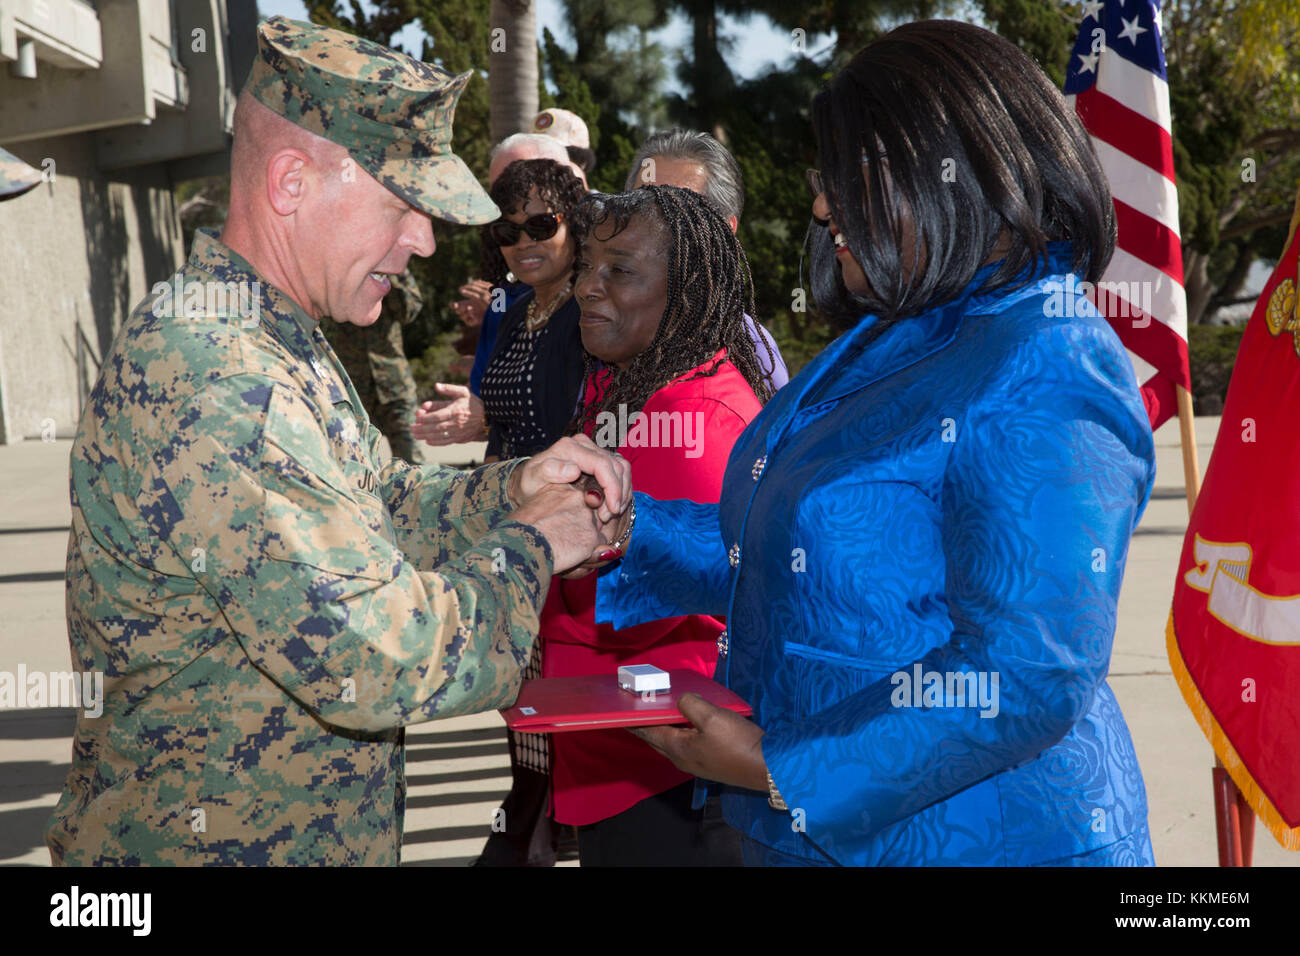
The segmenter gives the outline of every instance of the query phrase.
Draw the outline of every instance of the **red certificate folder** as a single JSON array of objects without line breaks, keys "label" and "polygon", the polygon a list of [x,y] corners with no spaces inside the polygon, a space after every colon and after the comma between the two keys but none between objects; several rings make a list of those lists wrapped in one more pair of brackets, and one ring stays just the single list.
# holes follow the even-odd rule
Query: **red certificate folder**
[{"label": "red certificate folder", "polygon": [[749,717],[753,709],[733,692],[700,673],[688,670],[671,670],[670,689],[656,693],[653,700],[643,699],[642,694],[621,690],[615,673],[559,678],[543,678],[524,681],[516,703],[501,712],[509,728],[517,731],[557,733],[608,728],[688,723],[676,706],[681,695],[692,692],[717,705]]}]

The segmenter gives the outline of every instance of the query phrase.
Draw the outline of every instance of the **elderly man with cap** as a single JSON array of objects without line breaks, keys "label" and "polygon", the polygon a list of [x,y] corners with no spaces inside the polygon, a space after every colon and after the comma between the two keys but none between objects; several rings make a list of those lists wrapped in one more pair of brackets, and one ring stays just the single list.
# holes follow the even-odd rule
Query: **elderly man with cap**
[{"label": "elderly man with cap", "polygon": [[557,108],[548,108],[538,113],[533,122],[533,132],[556,139],[563,145],[572,164],[577,168],[579,177],[587,185],[587,175],[594,170],[596,156],[590,145],[589,131],[585,122],[576,114],[568,110]]},{"label": "elderly man with cap", "polygon": [[431,216],[462,223],[488,222],[499,214],[450,147],[454,105],[467,80],[349,35],[276,17],[259,28],[259,54],[236,110],[229,219],[221,237],[200,233],[187,264],[138,307],[119,332],[86,407],[71,455],[72,526],[66,571],[69,636],[77,668],[104,673],[103,716],[78,715],[71,771],[46,833],[52,860],[64,864],[396,864],[403,832],[403,725],[506,705],[515,697],[552,573],[585,570],[614,555],[632,516],[618,514],[631,495],[625,465],[588,444],[568,440],[529,460],[505,462],[469,473],[377,460],[378,433],[317,326],[322,315],[363,325],[375,321],[385,292],[411,256],[434,253]]},{"label": "elderly man with cap", "polygon": [[586,187],[587,182],[583,168],[572,160],[566,146],[557,138],[539,133],[515,133],[506,137],[493,148],[490,155],[489,186],[494,184],[506,167],[516,161],[527,159],[546,158],[568,166]]}]

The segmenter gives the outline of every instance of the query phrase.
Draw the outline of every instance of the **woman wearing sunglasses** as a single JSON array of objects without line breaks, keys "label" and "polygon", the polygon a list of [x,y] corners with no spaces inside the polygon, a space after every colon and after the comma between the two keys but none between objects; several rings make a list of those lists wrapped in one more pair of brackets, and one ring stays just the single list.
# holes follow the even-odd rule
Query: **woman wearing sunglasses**
[{"label": "woman wearing sunglasses", "polygon": [[[580,238],[575,291],[581,310],[582,342],[589,356],[584,405],[573,426],[604,447],[616,446],[629,463],[634,489],[661,497],[716,503],[731,447],[774,390],[746,318],[755,311],[749,263],[728,223],[703,195],[671,186],[647,186],[617,195],[591,195],[578,206],[574,228]],[[559,823],[576,825],[582,866],[637,865],[705,866],[741,864],[739,835],[722,821],[717,800],[692,810],[694,779],[621,729],[555,734],[552,740],[553,816]],[[594,621],[596,578],[554,579],[540,621],[547,678],[614,673],[623,665],[648,664],[667,670],[686,669],[712,677],[723,623],[708,615],[673,616],[620,631]]]},{"label": "woman wearing sunglasses", "polygon": [[415,437],[435,446],[476,437],[488,438],[487,460],[526,456],[547,446],[546,435],[561,435],[577,399],[582,370],[581,345],[577,330],[577,309],[571,298],[571,276],[574,246],[568,231],[568,216],[586,189],[568,168],[546,159],[516,161],[505,169],[489,190],[504,216],[482,230],[484,272],[490,285],[505,287],[508,275],[530,290],[514,300],[502,318],[489,361],[480,384],[480,395],[468,394],[459,399],[466,422],[486,425],[486,436],[450,437],[421,411],[412,430]]},{"label": "woman wearing sunglasses", "polygon": [[[504,286],[508,272],[532,289],[514,302],[502,318],[493,351],[480,385],[483,413],[488,429],[487,461],[534,455],[564,435],[578,405],[584,370],[584,354],[578,325],[579,311],[572,292],[575,242],[568,225],[573,211],[587,190],[569,168],[546,158],[511,162],[493,184],[489,193],[504,215],[483,230],[484,275],[493,285]],[[504,804],[505,829],[494,829],[475,865],[485,866],[535,866],[555,863],[557,836],[547,815],[549,800],[549,756],[546,735],[509,733],[513,784]],[[541,677],[542,647],[537,641],[525,678]]]},{"label": "woman wearing sunglasses", "polygon": [[813,208],[813,293],[845,331],[776,396],[734,445],[718,506],[637,496],[619,534],[628,536],[626,557],[599,578],[595,617],[620,629],[673,614],[727,614],[716,677],[751,703],[753,722],[688,695],[679,704],[692,726],[637,731],[681,770],[721,784],[724,816],[743,836],[745,863],[806,865],[1151,866],[1144,783],[1124,719],[1107,679],[1128,542],[1148,499],[1155,471],[1152,435],[1131,365],[1117,336],[1070,279],[1098,280],[1112,256],[1116,221],[1105,177],[1078,117],[1035,63],[1012,43],[969,24],[929,20],[899,27],[862,50],[813,101],[812,115],[822,167]]},{"label": "woman wearing sunglasses", "polygon": [[504,314],[492,355],[479,386],[488,430],[487,461],[533,455],[561,437],[578,401],[583,365],[577,305],[572,296],[572,276],[575,246],[567,222],[586,189],[571,170],[545,158],[513,162],[494,183],[490,193],[504,217],[484,228],[486,277],[495,284],[504,284],[507,272],[532,288]]}]

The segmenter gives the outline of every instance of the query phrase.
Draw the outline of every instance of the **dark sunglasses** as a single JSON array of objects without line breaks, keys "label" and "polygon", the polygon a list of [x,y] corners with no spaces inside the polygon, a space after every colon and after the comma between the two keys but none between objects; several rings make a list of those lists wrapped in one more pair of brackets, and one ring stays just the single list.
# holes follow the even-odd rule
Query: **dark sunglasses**
[{"label": "dark sunglasses", "polygon": [[495,221],[488,226],[489,235],[501,247],[512,246],[518,242],[523,232],[527,232],[530,238],[537,241],[542,241],[552,238],[557,232],[564,214],[546,213],[532,216],[521,224],[504,219]]}]

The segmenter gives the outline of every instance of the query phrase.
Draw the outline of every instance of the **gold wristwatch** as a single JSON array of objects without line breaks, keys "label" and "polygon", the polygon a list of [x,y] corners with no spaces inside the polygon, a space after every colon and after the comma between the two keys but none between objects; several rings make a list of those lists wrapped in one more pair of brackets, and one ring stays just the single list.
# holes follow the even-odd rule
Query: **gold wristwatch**
[{"label": "gold wristwatch", "polygon": [[770,807],[775,810],[782,811],[788,811],[788,808],[783,798],[777,788],[770,772],[767,772],[768,794],[768,802]]}]

